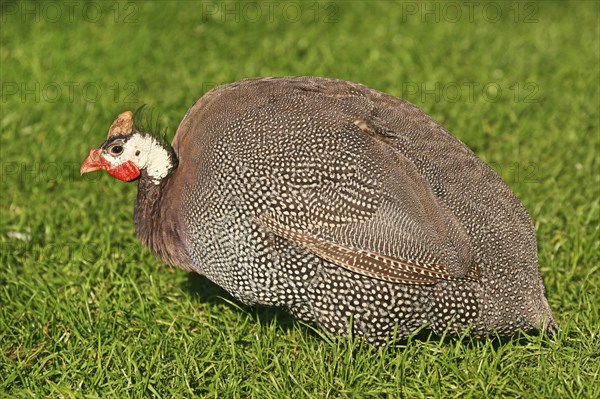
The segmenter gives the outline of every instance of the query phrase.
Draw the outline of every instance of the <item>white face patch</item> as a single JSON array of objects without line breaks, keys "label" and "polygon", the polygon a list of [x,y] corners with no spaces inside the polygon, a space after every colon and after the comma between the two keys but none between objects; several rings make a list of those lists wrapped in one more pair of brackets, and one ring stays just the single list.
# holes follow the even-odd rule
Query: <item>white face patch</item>
[{"label": "white face patch", "polygon": [[[172,167],[172,163],[167,150],[152,136],[135,133],[125,142],[118,140],[103,151],[103,156],[111,165],[111,169],[116,167],[127,161],[131,161],[141,170],[145,169],[148,175],[155,184],[159,184],[162,179],[168,174]],[[121,146],[123,150],[119,153],[114,151],[116,146]]]}]

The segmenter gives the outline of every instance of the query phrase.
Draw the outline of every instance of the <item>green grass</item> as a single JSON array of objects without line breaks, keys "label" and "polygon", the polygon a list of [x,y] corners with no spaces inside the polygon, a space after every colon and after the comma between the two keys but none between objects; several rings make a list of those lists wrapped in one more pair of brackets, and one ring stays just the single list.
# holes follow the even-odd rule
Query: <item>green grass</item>
[{"label": "green grass", "polygon": [[[59,2],[42,3],[3,2],[0,17],[1,138],[0,397],[73,397],[342,398],[497,397],[600,398],[599,160],[599,6],[596,2],[479,3],[470,15],[468,6],[458,1],[460,17],[444,3],[355,2],[277,3],[270,15],[268,3],[160,2],[113,3]],[[357,81],[410,100],[437,119],[495,168],[528,208],[537,229],[540,264],[550,303],[562,331],[554,338],[526,337],[506,341],[417,339],[376,352],[346,339],[331,342],[278,310],[242,308],[206,279],[166,267],[139,246],[133,234],[132,212],[136,187],[100,174],[79,177],[77,168],[89,149],[101,143],[115,115],[145,103],[153,107],[172,135],[189,106],[213,85],[261,75],[321,75]],[[303,15],[295,22],[298,6]],[[497,8],[503,15],[494,22]]]}]

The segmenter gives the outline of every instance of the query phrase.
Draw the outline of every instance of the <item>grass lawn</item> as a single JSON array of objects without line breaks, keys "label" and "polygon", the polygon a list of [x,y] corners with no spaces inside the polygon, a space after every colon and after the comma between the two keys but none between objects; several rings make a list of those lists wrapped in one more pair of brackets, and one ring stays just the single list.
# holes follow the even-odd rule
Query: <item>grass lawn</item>
[{"label": "grass lawn", "polygon": [[[90,2],[61,0],[49,2],[2,2],[0,16],[1,141],[0,260],[0,397],[126,398],[130,397],[283,398],[475,398],[498,397],[541,398],[600,398],[599,152],[600,6],[595,2],[469,2],[435,3],[379,1],[323,2]],[[90,148],[100,144],[116,114],[148,103],[171,136],[190,105],[211,87],[246,77],[273,75],[319,75],[356,81],[409,100],[433,116],[495,168],[528,209],[537,229],[540,266],[560,333],[552,339],[528,336],[503,342],[419,338],[375,352],[349,340],[330,341],[278,310],[244,308],[203,277],[167,268],[139,245],[132,230],[136,184],[123,184],[102,172],[79,177],[78,167]]]}]

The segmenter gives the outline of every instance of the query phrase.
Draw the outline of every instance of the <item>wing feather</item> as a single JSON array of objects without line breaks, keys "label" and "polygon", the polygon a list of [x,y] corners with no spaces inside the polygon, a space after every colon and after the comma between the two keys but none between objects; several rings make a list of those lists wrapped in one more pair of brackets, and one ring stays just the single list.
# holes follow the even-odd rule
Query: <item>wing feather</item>
[{"label": "wing feather", "polygon": [[[397,259],[370,251],[337,244],[337,243],[320,238],[305,232],[300,232],[290,228],[267,215],[262,215],[262,221],[272,232],[291,241],[330,262],[353,272],[369,277],[394,283],[413,284],[434,284],[439,280],[457,280],[447,270],[444,264],[425,262],[419,260]],[[463,279],[477,280],[478,276],[477,270],[473,270]]]}]

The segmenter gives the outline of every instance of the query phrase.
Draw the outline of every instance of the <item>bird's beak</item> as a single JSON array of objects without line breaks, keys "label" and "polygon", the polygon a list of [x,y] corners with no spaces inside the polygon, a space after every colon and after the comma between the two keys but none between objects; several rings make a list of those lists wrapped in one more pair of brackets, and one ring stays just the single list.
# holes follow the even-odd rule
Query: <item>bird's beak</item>
[{"label": "bird's beak", "polygon": [[82,175],[85,173],[101,170],[106,170],[110,165],[101,155],[101,149],[91,149],[88,157],[82,162],[80,169],[80,174]]}]

